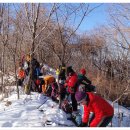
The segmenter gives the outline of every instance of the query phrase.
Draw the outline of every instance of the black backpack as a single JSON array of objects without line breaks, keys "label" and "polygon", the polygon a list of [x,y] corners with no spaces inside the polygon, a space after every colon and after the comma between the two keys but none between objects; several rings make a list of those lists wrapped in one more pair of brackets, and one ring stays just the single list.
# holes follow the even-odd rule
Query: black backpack
[{"label": "black backpack", "polygon": [[91,84],[87,84],[86,87],[86,91],[89,92],[95,92],[96,91],[96,87],[95,86]]},{"label": "black backpack", "polygon": [[80,84],[78,88],[78,91],[91,92],[95,92],[96,91],[96,87],[90,84]]}]

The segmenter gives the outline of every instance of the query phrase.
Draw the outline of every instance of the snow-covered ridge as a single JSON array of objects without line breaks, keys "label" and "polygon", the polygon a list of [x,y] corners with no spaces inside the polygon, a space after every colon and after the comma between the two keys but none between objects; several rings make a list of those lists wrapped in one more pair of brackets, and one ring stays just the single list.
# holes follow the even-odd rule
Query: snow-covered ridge
[{"label": "snow-covered ridge", "polygon": [[[6,98],[2,101],[0,103],[0,127],[47,127],[45,124],[46,120],[52,121],[51,122],[49,126],[54,127],[74,127],[75,125],[69,120],[67,120],[68,115],[60,109],[58,108],[58,104],[57,104],[51,100],[51,98],[44,96],[46,95],[35,93],[37,92],[32,92],[31,95],[25,95],[22,91],[22,89],[20,89],[20,98],[18,101],[16,91],[8,98]],[[112,127],[130,127],[130,110],[118,105],[116,102],[114,105],[114,116],[112,122]],[[51,68],[48,72],[48,74],[54,74],[55,70],[52,69]],[[8,86],[11,87],[16,88],[16,86]],[[43,103],[44,103],[41,107],[39,106]],[[111,124],[109,124],[109,127],[111,127]],[[113,103],[109,101],[111,104]]]}]

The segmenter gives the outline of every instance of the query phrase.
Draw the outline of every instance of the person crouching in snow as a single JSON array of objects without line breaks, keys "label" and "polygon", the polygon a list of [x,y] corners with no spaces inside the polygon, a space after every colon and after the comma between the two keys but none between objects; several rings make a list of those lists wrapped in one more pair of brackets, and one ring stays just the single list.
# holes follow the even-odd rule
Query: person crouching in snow
[{"label": "person crouching in snow", "polygon": [[[55,77],[51,75],[46,75],[45,77],[44,75],[44,79],[43,77],[44,81],[42,87],[42,92],[45,94],[47,94],[47,91],[50,90],[48,89],[52,87],[50,85],[55,82]],[[49,91],[49,93],[50,93],[50,92]]]},{"label": "person crouching in snow", "polygon": [[[75,97],[77,101],[81,106],[82,104],[83,109],[82,122],[80,126],[83,127],[105,127],[110,123],[112,119],[114,114],[114,110],[112,106],[105,100],[101,97],[90,92],[85,92],[87,93],[83,92],[79,91],[80,92],[76,92]],[[93,112],[94,115],[93,116],[90,122],[89,119],[90,112]]]}]

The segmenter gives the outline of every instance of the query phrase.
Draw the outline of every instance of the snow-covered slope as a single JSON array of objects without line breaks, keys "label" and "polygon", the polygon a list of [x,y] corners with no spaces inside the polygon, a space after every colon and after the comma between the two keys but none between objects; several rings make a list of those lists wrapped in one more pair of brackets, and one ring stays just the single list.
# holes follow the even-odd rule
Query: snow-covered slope
[{"label": "snow-covered slope", "polygon": [[[20,95],[20,99],[18,100],[17,101],[17,96],[18,95],[14,94],[9,98],[3,99],[5,100],[1,103],[0,104],[0,127],[43,127],[46,120],[51,120],[52,122],[52,126],[65,126],[67,125],[74,126],[74,125],[71,121],[67,120],[67,116],[62,110],[58,108],[58,105],[49,98],[43,95],[37,93],[33,93],[30,95]],[[41,106],[38,110],[38,107],[44,102],[45,102],[43,106]],[[43,111],[39,111],[39,109],[41,110]],[[11,104],[8,106],[6,105]]]},{"label": "snow-covered slope", "polygon": [[[19,100],[17,100],[17,96],[18,95],[14,94],[10,97],[5,99],[0,104],[0,127],[44,127],[48,125],[44,125],[45,121],[48,120],[52,121],[50,126],[55,127],[55,126],[64,127],[69,126],[71,127],[76,126],[69,120],[67,120],[68,115],[58,108],[58,104],[54,102],[48,97],[47,97],[42,94],[35,93],[33,92],[32,94],[27,96],[28,95],[21,94]],[[119,119],[117,114],[118,112],[118,106],[116,103],[114,107],[115,112],[115,116],[113,117],[112,126],[115,127],[120,127],[118,126],[125,127],[130,127],[130,112],[129,110],[124,108],[124,107],[119,106],[120,108],[120,112],[124,112],[123,113],[124,116],[122,120]],[[39,106],[43,103],[44,103],[40,108]],[[41,111],[38,110],[43,110]]]}]

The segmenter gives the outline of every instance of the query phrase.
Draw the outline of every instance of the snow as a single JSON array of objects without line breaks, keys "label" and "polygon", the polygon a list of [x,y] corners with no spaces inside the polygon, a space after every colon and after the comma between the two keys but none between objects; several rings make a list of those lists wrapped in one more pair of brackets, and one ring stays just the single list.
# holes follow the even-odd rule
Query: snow
[{"label": "snow", "polygon": [[[25,94],[20,95],[20,99],[18,101],[17,98],[17,94],[14,94],[8,98],[4,99],[4,101],[0,103],[0,127],[43,127],[43,122],[44,124],[45,119],[47,119],[53,122],[52,126],[58,126],[57,123],[69,125],[74,126],[74,125],[71,121],[67,120],[67,116],[62,110],[58,108],[58,104],[57,104],[50,99],[50,98],[40,94],[36,93],[32,93],[31,95],[23,95]],[[7,106],[5,106],[7,102],[11,101],[11,105]],[[38,109],[38,108],[44,101],[46,103]],[[44,111],[39,111],[39,109]]]},{"label": "snow", "polygon": [[[37,92],[32,92],[31,95],[20,94],[20,98],[18,101],[17,96],[17,94],[16,93],[12,94],[9,98],[5,98],[0,104],[0,127],[48,127],[45,125],[44,124],[46,120],[52,121],[51,127],[62,127],[67,125],[72,127],[76,126],[69,120],[67,120],[68,115],[65,112],[58,108],[58,104],[52,101],[50,97],[46,97],[45,95],[36,93]],[[127,109],[121,106],[119,106],[120,108],[120,112],[123,112],[124,116],[122,120],[121,120],[119,120],[118,115],[118,104],[115,104],[114,106],[115,114],[112,121],[112,126],[114,127],[118,127],[119,125],[117,124],[121,121],[121,127],[130,127],[130,110]],[[44,103],[40,108],[39,106],[43,103]],[[10,103],[9,105],[7,104]]]}]

